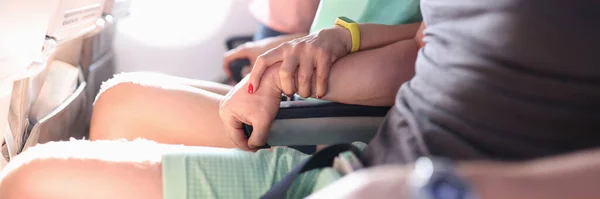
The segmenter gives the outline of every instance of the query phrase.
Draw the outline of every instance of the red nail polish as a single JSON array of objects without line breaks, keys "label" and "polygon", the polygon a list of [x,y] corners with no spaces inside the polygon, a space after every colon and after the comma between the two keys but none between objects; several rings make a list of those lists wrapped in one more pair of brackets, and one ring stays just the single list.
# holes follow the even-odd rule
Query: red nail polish
[{"label": "red nail polish", "polygon": [[316,94],[317,99],[321,99],[321,96],[317,95]]},{"label": "red nail polish", "polygon": [[248,86],[248,92],[249,94],[253,94],[254,90],[253,85],[250,83]]}]

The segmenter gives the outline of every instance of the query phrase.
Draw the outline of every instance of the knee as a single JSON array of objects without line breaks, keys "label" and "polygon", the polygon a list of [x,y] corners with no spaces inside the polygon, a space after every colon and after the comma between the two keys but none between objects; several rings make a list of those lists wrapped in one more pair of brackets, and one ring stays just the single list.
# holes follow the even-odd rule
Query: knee
[{"label": "knee", "polygon": [[60,164],[61,158],[52,157],[52,154],[56,155],[55,144],[43,144],[29,149],[19,155],[3,168],[0,172],[0,198],[5,199],[19,199],[56,197],[54,191],[60,191],[69,180],[62,175],[68,167]]},{"label": "knee", "polygon": [[172,77],[160,73],[144,72],[130,72],[128,73],[123,73],[115,75],[114,77],[106,81],[102,84],[98,94],[95,99],[94,104],[94,110],[104,108],[102,105],[108,104],[111,106],[117,106],[129,103],[133,101],[133,98],[147,98],[148,94],[152,93],[165,88],[169,88],[173,84]]},{"label": "knee", "polygon": [[92,116],[90,132],[90,140],[122,138],[126,134],[131,131],[130,127],[132,127],[131,118],[135,118],[139,116],[139,112],[147,108],[144,104],[148,99],[148,96],[152,96],[156,95],[156,88],[160,88],[164,81],[160,81],[166,76],[158,73],[141,72],[126,73],[118,74],[103,83],[95,100],[92,112]]},{"label": "knee", "polygon": [[103,83],[93,105],[90,132],[90,139],[104,139],[109,137],[108,133],[115,133],[116,129],[114,127],[124,128],[124,126],[118,122],[127,121],[126,118],[130,118],[130,110],[135,103],[135,96],[140,94],[141,85],[135,81],[134,77],[138,74],[136,73],[127,73],[123,74],[119,74]]},{"label": "knee", "polygon": [[113,104],[116,102],[120,102],[125,99],[129,96],[134,95],[143,87],[152,83],[150,80],[155,76],[160,76],[160,74],[157,74],[145,72],[132,72],[128,73],[123,73],[115,75],[114,77],[104,82],[103,82],[97,95],[94,102],[94,106],[98,105],[96,104],[109,103]]}]

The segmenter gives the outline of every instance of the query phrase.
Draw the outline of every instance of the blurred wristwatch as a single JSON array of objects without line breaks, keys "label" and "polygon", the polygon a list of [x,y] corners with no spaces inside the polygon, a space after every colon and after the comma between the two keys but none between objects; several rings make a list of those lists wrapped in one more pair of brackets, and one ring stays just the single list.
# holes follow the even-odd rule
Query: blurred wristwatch
[{"label": "blurred wristwatch", "polygon": [[456,174],[453,163],[447,159],[421,157],[416,162],[413,170],[409,177],[409,183],[411,195],[413,199],[478,199],[471,190],[468,182]]}]

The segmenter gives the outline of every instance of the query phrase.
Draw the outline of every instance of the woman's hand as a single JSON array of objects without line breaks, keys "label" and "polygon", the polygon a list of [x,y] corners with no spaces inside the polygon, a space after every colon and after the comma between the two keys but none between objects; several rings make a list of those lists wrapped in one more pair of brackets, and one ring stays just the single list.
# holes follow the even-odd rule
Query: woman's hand
[{"label": "woman's hand", "polygon": [[[274,74],[274,70],[268,70],[265,74],[263,81],[263,89],[252,94],[246,90],[248,83],[248,77],[245,78],[230,91],[220,103],[219,113],[227,134],[230,138],[240,149],[247,150],[254,150],[262,146],[266,143],[269,128],[279,108],[281,93],[275,79],[277,74]],[[243,123],[253,126],[253,131],[250,138],[246,140],[242,127]],[[273,69],[277,69],[279,67],[273,67]]]},{"label": "woman's hand", "polygon": [[[263,74],[266,69],[276,63],[281,62],[281,67],[279,70],[280,83],[282,91],[287,95],[292,95],[297,92],[303,97],[309,97],[314,94],[319,98],[326,94],[330,68],[333,62],[346,55],[350,52],[352,43],[350,32],[344,28],[335,26],[304,37],[298,38],[284,43],[277,47],[270,50],[258,57],[251,74],[249,88],[250,91],[258,91]],[[316,68],[316,93],[312,93],[312,79]]]},{"label": "woman's hand", "polygon": [[342,198],[346,199],[363,198],[378,198],[382,199],[389,198],[399,199],[406,198],[411,198],[407,190],[408,186],[407,181],[411,169],[410,167],[394,166],[380,166],[361,170],[351,173],[313,194],[308,197],[309,199],[332,198]]}]

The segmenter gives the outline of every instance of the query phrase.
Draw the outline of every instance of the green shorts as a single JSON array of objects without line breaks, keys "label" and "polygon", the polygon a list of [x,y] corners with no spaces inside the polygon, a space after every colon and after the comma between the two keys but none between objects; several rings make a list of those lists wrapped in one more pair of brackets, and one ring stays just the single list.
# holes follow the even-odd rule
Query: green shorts
[{"label": "green shorts", "polygon": [[[281,147],[260,150],[254,153],[233,149],[224,149],[205,147],[192,147],[180,152],[164,155],[162,159],[163,199],[222,198],[259,198],[303,160],[309,156],[291,148]],[[306,172],[296,179],[288,192],[288,198],[303,198],[342,177],[333,167]]]}]

